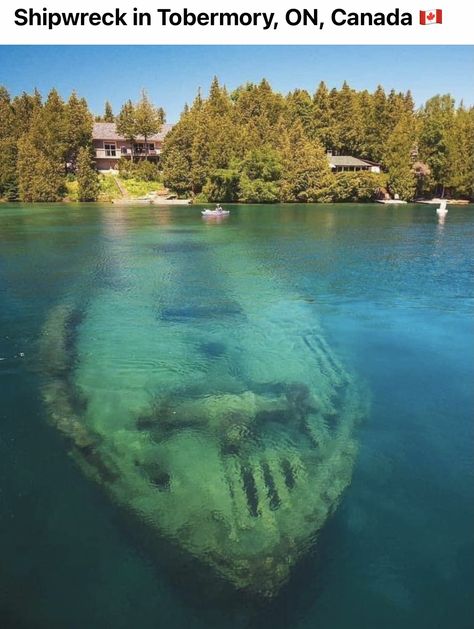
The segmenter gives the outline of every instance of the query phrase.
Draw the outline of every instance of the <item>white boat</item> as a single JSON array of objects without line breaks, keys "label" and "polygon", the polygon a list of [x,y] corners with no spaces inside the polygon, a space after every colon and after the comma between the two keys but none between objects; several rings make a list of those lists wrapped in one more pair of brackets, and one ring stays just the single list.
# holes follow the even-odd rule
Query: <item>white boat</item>
[{"label": "white boat", "polygon": [[209,209],[205,209],[200,212],[204,216],[225,216],[230,214],[230,210],[216,210],[218,209],[212,210]]},{"label": "white boat", "polygon": [[447,206],[447,202],[446,200],[442,200],[440,206],[436,211],[439,216],[443,216],[444,217],[448,212]]}]

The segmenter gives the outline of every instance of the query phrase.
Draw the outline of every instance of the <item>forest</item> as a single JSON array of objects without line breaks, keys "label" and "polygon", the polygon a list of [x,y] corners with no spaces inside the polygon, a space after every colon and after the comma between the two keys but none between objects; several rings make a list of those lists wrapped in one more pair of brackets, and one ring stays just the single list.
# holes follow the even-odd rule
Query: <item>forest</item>
[{"label": "forest", "polygon": [[[199,202],[211,201],[264,203],[287,202],[338,202],[369,201],[385,193],[407,200],[424,197],[443,196],[470,199],[474,198],[474,108],[457,104],[449,94],[434,96],[417,108],[410,92],[385,91],[380,85],[374,92],[354,90],[346,82],[338,89],[329,89],[322,81],[313,94],[299,88],[285,95],[273,90],[265,79],[258,84],[248,83],[230,92],[214,78],[206,97],[199,90],[192,103],[185,106],[180,118],[166,137],[158,166],[142,163],[134,165],[134,176],[149,178],[151,173],[172,192]],[[75,181],[81,202],[99,199],[102,178],[96,173],[92,145],[92,126],[94,119],[115,122],[123,137],[147,137],[158,131],[165,118],[163,109],[153,104],[144,91],[136,102],[126,101],[116,116],[108,102],[103,115],[94,117],[85,99],[73,92],[66,101],[53,89],[44,100],[38,91],[11,97],[6,89],[0,87],[0,198],[27,202],[63,200],[66,194],[68,181]],[[335,155],[349,155],[379,163],[383,172],[331,172],[327,156],[329,150]],[[124,159],[119,165],[120,173],[130,171],[131,164]]]}]

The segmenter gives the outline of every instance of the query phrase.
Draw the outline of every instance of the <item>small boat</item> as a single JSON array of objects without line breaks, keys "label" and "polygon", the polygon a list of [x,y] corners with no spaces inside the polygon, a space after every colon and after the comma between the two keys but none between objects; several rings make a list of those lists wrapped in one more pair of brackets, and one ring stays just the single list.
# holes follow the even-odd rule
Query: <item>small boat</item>
[{"label": "small boat", "polygon": [[447,202],[446,200],[442,200],[439,209],[438,207],[436,211],[438,215],[438,216],[442,216],[444,217],[448,212],[447,206]]},{"label": "small boat", "polygon": [[230,211],[221,209],[220,210],[214,209],[216,210],[207,209],[201,210],[201,214],[206,217],[213,217],[226,216],[230,214]]}]

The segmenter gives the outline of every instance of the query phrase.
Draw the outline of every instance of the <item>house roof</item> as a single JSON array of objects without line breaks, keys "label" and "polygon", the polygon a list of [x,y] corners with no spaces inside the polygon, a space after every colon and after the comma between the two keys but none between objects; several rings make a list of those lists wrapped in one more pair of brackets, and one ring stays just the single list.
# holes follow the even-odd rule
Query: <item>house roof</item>
[{"label": "house roof", "polygon": [[[95,122],[93,126],[93,132],[92,136],[94,140],[125,140],[125,138],[117,132],[115,123],[101,122]],[[171,130],[174,125],[165,123],[162,127],[159,133],[153,135],[148,137],[146,141],[159,141],[163,140],[167,133]],[[143,141],[144,137],[137,136],[136,140]]]},{"label": "house roof", "polygon": [[370,166],[379,165],[374,162],[369,161],[360,159],[352,156],[340,155],[337,156],[333,155],[328,155],[328,160],[332,167],[343,167],[366,166]]}]

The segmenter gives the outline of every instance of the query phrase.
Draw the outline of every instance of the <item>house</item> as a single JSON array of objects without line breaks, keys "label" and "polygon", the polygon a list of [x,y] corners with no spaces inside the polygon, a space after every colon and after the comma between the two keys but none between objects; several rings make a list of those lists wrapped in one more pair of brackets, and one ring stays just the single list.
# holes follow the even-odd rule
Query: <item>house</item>
[{"label": "house", "polygon": [[377,173],[381,173],[380,164],[367,160],[345,155],[333,155],[332,152],[328,152],[327,157],[331,168],[334,173],[343,172],[366,171]]},{"label": "house", "polygon": [[142,159],[146,157],[154,161],[158,161],[162,148],[162,144],[166,134],[170,131],[173,126],[172,124],[163,124],[160,132],[147,138],[146,144],[143,137],[137,137],[133,143],[127,140],[117,132],[115,123],[101,122],[95,122],[93,126],[93,146],[95,153],[96,168],[100,171],[116,170],[119,159],[123,157],[127,158]]}]

